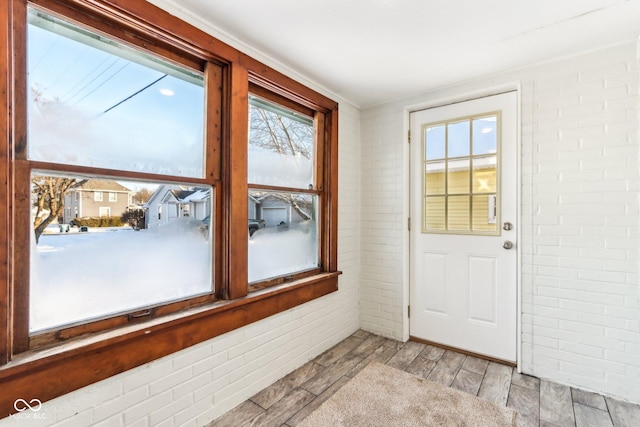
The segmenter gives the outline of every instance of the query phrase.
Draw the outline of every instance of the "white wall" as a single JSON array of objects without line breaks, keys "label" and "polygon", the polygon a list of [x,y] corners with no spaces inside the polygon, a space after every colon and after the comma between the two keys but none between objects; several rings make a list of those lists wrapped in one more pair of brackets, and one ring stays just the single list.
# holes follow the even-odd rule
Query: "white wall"
[{"label": "white wall", "polygon": [[361,325],[365,329],[398,338],[407,336],[406,304],[408,299],[406,232],[408,178],[406,136],[408,112],[418,106],[429,106],[489,93],[495,90],[521,87],[521,251],[522,357],[520,364],[523,372],[640,403],[640,285],[638,277],[638,205],[639,81],[640,76],[636,43],[631,43],[468,83],[362,111],[362,250]]},{"label": "white wall", "polygon": [[361,222],[362,280],[360,290],[360,321],[363,329],[396,339],[407,340],[405,317],[408,296],[404,288],[406,281],[403,274],[406,254],[407,214],[404,198],[406,190],[405,161],[406,132],[404,132],[403,107],[399,104],[372,110],[363,111],[361,132],[362,142],[362,199]]}]

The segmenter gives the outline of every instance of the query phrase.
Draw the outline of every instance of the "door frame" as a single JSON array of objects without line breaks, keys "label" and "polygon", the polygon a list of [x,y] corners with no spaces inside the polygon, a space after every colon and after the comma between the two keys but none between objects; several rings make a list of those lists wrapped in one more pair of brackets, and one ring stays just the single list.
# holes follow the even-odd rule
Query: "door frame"
[{"label": "door frame", "polygon": [[[522,89],[520,81],[464,92],[454,93],[427,101],[406,105],[403,110],[403,179],[404,183],[403,206],[403,218],[405,222],[403,238],[403,340],[406,341],[410,338],[409,321],[410,287],[410,273],[411,243],[408,223],[411,213],[410,208],[411,180],[410,157],[411,147],[409,142],[410,120],[411,113],[426,109],[441,107],[507,92],[516,91],[516,214],[519,226],[517,227],[516,286],[516,366],[517,372],[521,373],[522,349],[522,230],[525,225],[522,221],[522,156],[521,107]],[[417,226],[417,219],[412,219],[412,227]],[[412,143],[416,143],[418,137],[414,135]]]}]

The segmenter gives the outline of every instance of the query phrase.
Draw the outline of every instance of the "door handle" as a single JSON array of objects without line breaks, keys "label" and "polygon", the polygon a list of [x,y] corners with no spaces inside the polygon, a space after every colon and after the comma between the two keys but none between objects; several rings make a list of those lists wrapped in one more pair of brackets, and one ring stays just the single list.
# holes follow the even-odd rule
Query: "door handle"
[{"label": "door handle", "polygon": [[507,250],[509,250],[513,248],[514,244],[510,241],[506,240],[508,241],[504,241],[503,248]]}]

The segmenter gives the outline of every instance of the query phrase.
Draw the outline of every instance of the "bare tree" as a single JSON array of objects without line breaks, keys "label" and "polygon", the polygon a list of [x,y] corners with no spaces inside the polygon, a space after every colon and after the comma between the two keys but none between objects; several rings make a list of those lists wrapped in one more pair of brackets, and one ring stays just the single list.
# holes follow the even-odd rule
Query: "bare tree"
[{"label": "bare tree", "polygon": [[[260,108],[251,108],[250,125],[251,130],[250,145],[286,156],[301,156],[309,160],[313,159],[314,143],[314,127],[302,121],[296,120],[278,113]],[[313,219],[312,205],[308,197],[289,193],[270,193],[275,197],[289,203],[297,214],[305,220]]]},{"label": "bare tree", "polygon": [[66,178],[50,176],[33,176],[31,182],[33,198],[33,206],[35,209],[34,223],[33,223],[36,239],[36,243],[48,225],[61,216],[64,210],[64,195],[71,186],[79,181],[73,178]]},{"label": "bare tree", "polygon": [[311,159],[313,155],[314,141],[314,131],[313,127],[301,121],[294,120],[277,113],[260,108],[251,108],[250,126],[251,133],[250,144],[263,149],[276,152],[282,155],[296,156],[301,155],[307,159]]},{"label": "bare tree", "polygon": [[310,197],[306,197],[294,194],[286,193],[272,193],[273,196],[282,200],[290,204],[296,213],[304,220],[309,220],[313,218],[312,208],[312,204],[310,200]]},{"label": "bare tree", "polygon": [[154,192],[145,187],[140,189],[133,194],[133,201],[134,203],[143,204],[149,201]]}]

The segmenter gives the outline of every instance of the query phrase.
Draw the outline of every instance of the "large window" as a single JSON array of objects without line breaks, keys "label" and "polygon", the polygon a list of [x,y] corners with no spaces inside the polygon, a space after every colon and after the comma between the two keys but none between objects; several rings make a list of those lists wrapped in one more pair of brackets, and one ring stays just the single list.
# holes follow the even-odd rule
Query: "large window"
[{"label": "large window", "polygon": [[[106,221],[102,218],[121,217],[131,206],[111,207],[86,203],[83,207],[86,220],[74,219],[74,223],[59,225],[67,231],[60,236],[42,235],[44,229],[61,221],[68,189],[93,191],[95,202],[117,202],[115,189],[130,190],[117,181],[131,179],[131,170],[165,180],[203,177],[204,171],[204,75],[133,48],[34,8],[28,8],[28,160],[49,164],[49,171],[31,171],[32,198],[35,206],[30,215],[35,243],[31,247],[29,330],[32,348],[42,333],[65,327],[70,335],[74,325],[82,324],[81,334],[88,329],[84,324],[124,314],[138,318],[152,315],[157,305],[213,293],[212,244],[198,219],[176,215],[163,223],[149,222],[135,228],[122,221]],[[144,187],[152,195],[142,209],[154,209],[162,203],[176,211],[181,204],[199,206],[201,220],[211,211],[212,187],[200,182],[166,185],[139,181],[130,184],[131,189]],[[95,167],[111,179],[97,179],[69,174],[78,165]]]},{"label": "large window", "polygon": [[319,251],[318,230],[318,220],[320,198],[314,169],[317,145],[315,129],[313,119],[252,95],[250,99],[249,118],[250,128],[248,148],[249,216],[249,226],[255,226],[250,234],[248,247],[249,253],[249,283],[280,276],[284,276],[318,268]]},{"label": "large window", "polygon": [[337,103],[182,22],[144,0],[117,2],[95,0],[9,0],[0,3],[0,96],[0,129],[6,136],[0,143],[0,228],[0,285],[0,384],[7,393],[0,393],[0,413],[11,414],[15,400],[26,396],[45,401],[319,297],[337,290]]}]

